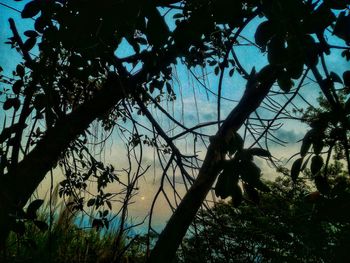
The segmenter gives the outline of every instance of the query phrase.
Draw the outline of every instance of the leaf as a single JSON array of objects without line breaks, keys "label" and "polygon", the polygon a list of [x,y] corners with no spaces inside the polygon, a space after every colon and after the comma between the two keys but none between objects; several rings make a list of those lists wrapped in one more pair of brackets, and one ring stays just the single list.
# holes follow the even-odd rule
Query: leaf
[{"label": "leaf", "polygon": [[42,221],[36,220],[34,220],[34,224],[42,231],[43,231],[43,232],[48,230],[48,228],[49,228],[47,223]]},{"label": "leaf", "polygon": [[38,94],[35,98],[33,104],[35,109],[38,111],[42,110],[45,107],[46,103],[46,98],[45,94]]},{"label": "leaf", "polygon": [[300,151],[300,154],[303,158],[307,154],[311,146],[313,139],[312,137],[314,133],[314,130],[311,130],[307,132],[302,141],[302,143]]},{"label": "leaf", "polygon": [[39,35],[36,31],[32,30],[28,30],[24,32],[24,35],[30,38],[35,38],[39,36]]},{"label": "leaf", "polygon": [[146,29],[148,42],[156,47],[161,47],[168,39],[170,32],[170,31],[164,19],[156,8],[154,6],[150,12],[148,16],[147,28]]},{"label": "leaf", "polygon": [[35,219],[37,216],[37,211],[43,203],[44,201],[42,199],[39,199],[35,200],[28,205],[27,211],[26,214],[27,212],[27,217],[31,219]]},{"label": "leaf", "polygon": [[33,0],[26,4],[21,13],[22,18],[31,18],[37,15],[41,10],[41,5],[39,0]]},{"label": "leaf", "polygon": [[227,150],[230,155],[232,155],[237,151],[241,151],[243,149],[244,141],[242,137],[236,132],[235,132],[231,138],[231,139],[227,146]]},{"label": "leaf", "polygon": [[344,84],[345,86],[350,87],[350,71],[345,71],[343,74],[343,78]]},{"label": "leaf", "polygon": [[260,180],[256,183],[255,187],[256,189],[262,191],[262,192],[266,192],[267,193],[271,191],[271,189],[264,183]]},{"label": "leaf", "polygon": [[324,0],[325,5],[333,9],[340,10],[345,9],[349,3],[347,0]]},{"label": "leaf", "polygon": [[335,26],[333,30],[333,34],[342,39],[347,43],[349,43],[350,41],[350,15],[344,15],[346,14],[345,12],[341,12],[338,16]]},{"label": "leaf", "polygon": [[268,60],[271,65],[279,65],[284,64],[287,60],[286,54],[287,56],[285,45],[285,40],[280,36],[274,35],[268,44],[267,46],[268,54]]},{"label": "leaf", "polygon": [[304,158],[300,158],[296,160],[293,164],[291,170],[291,178],[294,183],[296,183],[298,177],[301,170],[303,159]]},{"label": "leaf", "polygon": [[23,86],[23,80],[18,80],[13,84],[12,89],[14,93],[14,94],[18,95],[20,93],[21,89]]},{"label": "leaf", "polygon": [[95,199],[93,198],[91,199],[89,199],[87,203],[87,206],[90,207],[94,205],[95,203]]},{"label": "leaf", "polygon": [[313,144],[311,145],[313,145],[314,153],[316,154],[320,154],[324,146],[324,143],[322,138],[320,138],[316,140],[313,140]]},{"label": "leaf", "polygon": [[235,184],[232,189],[231,198],[232,196],[232,203],[234,207],[238,207],[241,204],[243,195],[241,187],[237,184]]},{"label": "leaf", "polygon": [[318,62],[319,49],[317,43],[316,45],[315,41],[313,37],[309,35],[305,35],[307,36],[304,36],[303,41],[305,57],[305,64],[310,67],[316,66]]},{"label": "leaf", "polygon": [[326,195],[329,194],[329,193],[331,189],[326,177],[319,175],[317,175],[314,180],[315,180],[315,183],[317,190],[321,193]]},{"label": "leaf", "polygon": [[25,232],[25,226],[24,222],[20,221],[16,222],[15,222],[10,226],[12,231],[21,236],[23,236]]},{"label": "leaf", "polygon": [[215,186],[215,192],[216,196],[222,198],[220,199],[225,199],[231,195],[233,190],[232,190],[235,184],[237,184],[237,177],[231,169],[224,169],[222,173],[219,176],[217,182]]},{"label": "leaf", "polygon": [[254,156],[267,157],[271,157],[271,153],[267,150],[260,148],[251,148],[247,150],[250,154]]},{"label": "leaf", "polygon": [[4,108],[2,109],[7,110],[13,107],[16,112],[18,110],[20,106],[20,102],[18,98],[9,98],[4,102],[3,107]]},{"label": "leaf", "polygon": [[339,75],[334,72],[330,72],[330,77],[331,81],[343,84],[343,82]]},{"label": "leaf", "polygon": [[350,113],[350,99],[349,97],[345,103],[345,107],[344,108],[346,113]]},{"label": "leaf", "polygon": [[252,201],[253,203],[258,204],[260,203],[260,199],[258,191],[254,189],[255,188],[250,185],[245,183],[243,183],[243,185],[244,191],[248,198],[248,199]]},{"label": "leaf", "polygon": [[25,71],[23,65],[19,64],[16,66],[16,73],[19,77],[23,78],[25,74]]},{"label": "leaf", "polygon": [[218,75],[220,70],[219,66],[216,66],[214,69],[214,74],[217,76]]},{"label": "leaf", "polygon": [[265,21],[261,23],[257,28],[254,36],[256,44],[261,47],[265,47],[266,46],[268,42],[274,34],[274,33],[271,22],[269,21]]},{"label": "leaf", "polygon": [[255,187],[258,183],[259,184],[261,172],[260,168],[253,162],[251,161],[245,161],[247,162],[242,162],[240,168],[239,173],[241,176],[242,180],[246,182]]},{"label": "leaf", "polygon": [[315,156],[311,159],[311,172],[314,176],[315,175],[320,172],[323,165],[323,158],[321,156],[317,155]]},{"label": "leaf", "polygon": [[289,92],[293,86],[294,84],[293,82],[287,73],[288,72],[284,72],[280,74],[279,73],[277,80],[277,82],[280,88],[285,92]]},{"label": "leaf", "polygon": [[28,39],[27,39],[23,45],[23,47],[25,51],[29,51],[35,46],[36,42],[36,38],[30,38]]}]

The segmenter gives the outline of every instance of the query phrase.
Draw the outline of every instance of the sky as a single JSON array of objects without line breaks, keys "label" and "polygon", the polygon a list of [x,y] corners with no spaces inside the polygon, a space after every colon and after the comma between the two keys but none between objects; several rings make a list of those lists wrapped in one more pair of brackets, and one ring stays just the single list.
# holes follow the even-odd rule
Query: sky
[{"label": "sky", "polygon": [[[202,88],[194,79],[184,66],[179,65],[174,68],[179,81],[174,81],[173,86],[178,98],[174,103],[163,103],[164,108],[180,121],[190,127],[202,122],[215,121],[217,117],[217,100]],[[139,182],[139,194],[134,197],[129,213],[135,222],[140,221],[146,216],[159,185],[159,179],[161,172],[160,165],[154,159],[154,148],[144,147],[144,165],[152,165],[148,172]],[[20,14],[15,11],[0,5],[0,64],[4,69],[5,74],[9,75],[21,59],[16,51],[10,49],[4,43],[11,34],[8,28],[8,17],[14,18],[20,32],[32,27],[33,19],[20,19]],[[284,147],[274,144],[270,144],[271,153],[277,158],[281,160],[281,164],[290,167],[291,162],[287,163],[289,157],[298,152],[300,145],[298,141],[302,139],[307,127],[300,123],[291,121],[287,122],[281,121],[282,127],[273,134],[289,143]],[[234,101],[222,100],[222,113],[223,118],[228,115],[243,94],[245,81],[235,73],[232,79],[225,76],[223,86],[223,97]],[[125,145],[120,141],[120,135],[117,131],[112,134],[103,153],[105,162],[120,167],[127,162]],[[243,66],[249,71],[254,67],[258,70],[267,63],[266,55],[262,54],[260,50],[254,47],[241,46],[236,49],[237,55]],[[154,219],[154,228],[160,230],[172,212],[163,197],[157,203]],[[213,74],[213,69],[203,69],[198,67],[193,70],[198,74],[206,74],[207,87],[215,93],[219,78]],[[347,69],[350,65],[339,57],[339,52],[336,52],[336,56],[332,55],[326,58],[330,65],[331,70],[337,71],[341,68]],[[301,89],[301,93],[311,104],[315,104],[319,89],[311,84]],[[262,168],[263,176],[272,180],[276,175],[275,169],[262,159],[255,158],[256,163]],[[165,130],[170,130],[175,127],[165,116],[151,107],[151,111]],[[193,152],[193,140],[190,136],[175,143],[183,151]],[[256,20],[241,33],[251,39],[260,20]],[[122,57],[130,54],[131,50],[124,41],[117,51],[118,56]],[[8,0],[0,0],[0,3],[6,4],[19,10],[26,1],[20,2]],[[43,196],[47,192],[49,179],[45,180],[38,190],[38,195]],[[55,184],[63,178],[61,170],[55,169]],[[198,148],[198,154],[202,159],[206,153],[204,146]],[[204,130],[215,135],[217,126]],[[282,104],[289,98],[280,96],[277,101]],[[259,108],[258,112],[267,117],[272,117],[265,111]],[[185,189],[178,181],[180,194],[185,194]],[[295,102],[299,105],[306,106],[300,99],[296,98]],[[116,186],[112,185],[107,188],[113,191],[117,191]],[[170,190],[170,185],[165,185],[166,190]],[[332,44],[344,44],[339,41]],[[148,125],[147,122],[136,116],[143,122]],[[4,115],[0,114],[0,122]]]}]

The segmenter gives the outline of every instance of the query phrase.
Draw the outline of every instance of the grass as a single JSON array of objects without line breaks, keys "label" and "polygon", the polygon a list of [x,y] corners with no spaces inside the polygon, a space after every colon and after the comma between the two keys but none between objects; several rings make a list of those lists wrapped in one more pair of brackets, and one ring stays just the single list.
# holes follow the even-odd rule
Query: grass
[{"label": "grass", "polygon": [[[117,248],[115,242],[118,231],[114,230],[107,231],[103,231],[92,228],[79,228],[77,222],[85,220],[79,215],[71,213],[62,203],[58,203],[58,197],[54,193],[51,203],[51,208],[55,213],[49,230],[43,231],[31,222],[25,222],[26,229],[24,235],[19,235],[12,232],[9,236],[6,249],[0,255],[0,262],[9,263],[30,263],[34,262],[39,263],[64,263],[68,262],[77,263],[86,263],[93,262],[102,263],[113,262],[115,253],[119,251],[125,251],[119,261],[122,262],[143,262],[144,254],[137,242],[131,246],[129,250],[125,250],[125,247],[128,242],[129,237],[123,237],[121,244]],[[46,203],[38,212],[38,219],[45,222],[50,222],[50,206]],[[135,237],[132,238],[135,242]]]}]

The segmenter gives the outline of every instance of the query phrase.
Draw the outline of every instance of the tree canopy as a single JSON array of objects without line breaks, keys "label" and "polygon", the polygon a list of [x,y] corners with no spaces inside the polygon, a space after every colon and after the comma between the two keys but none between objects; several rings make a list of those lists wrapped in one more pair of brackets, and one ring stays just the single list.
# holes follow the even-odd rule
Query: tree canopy
[{"label": "tree canopy", "polygon": [[[310,162],[311,178],[322,196],[331,199],[332,189],[328,182],[328,165],[333,153],[342,154],[347,162],[347,174],[350,169],[349,148],[348,144],[350,71],[340,68],[329,68],[333,58],[347,62],[350,58],[349,1],[277,0],[205,0],[185,1],[159,0],[155,1],[137,0],[120,1],[52,0],[32,0],[26,2],[21,13],[22,19],[34,19],[33,29],[20,32],[14,19],[8,20],[12,36],[6,42],[21,54],[23,61],[14,68],[12,77],[2,74],[3,127],[0,137],[1,146],[0,181],[0,242],[3,246],[9,231],[20,220],[33,218],[33,212],[22,210],[35,190],[49,172],[58,165],[63,169],[66,177],[60,185],[60,196],[71,196],[73,209],[82,210],[87,206],[101,208],[100,217],[93,222],[98,227],[108,227],[107,213],[112,207],[111,201],[116,196],[104,191],[109,183],[117,183],[123,188],[118,194],[122,199],[121,218],[127,217],[127,206],[137,190],[137,182],[148,170],[142,164],[142,145],[155,147],[162,171],[160,186],[154,200],[161,194],[168,198],[164,185],[165,180],[172,186],[175,200],[179,202],[150,255],[149,262],[163,262],[174,256],[181,241],[209,192],[214,186],[216,195],[223,199],[231,195],[238,206],[243,192],[256,196],[261,192],[270,191],[261,179],[261,171],[253,157],[262,157],[277,166],[268,143],[279,117],[302,120],[312,127],[303,138],[298,160],[293,163],[290,175],[294,183],[298,183],[300,173]],[[175,88],[176,75],[174,69],[184,64],[190,73],[199,68],[212,70],[218,81],[217,89],[214,93],[217,99],[216,120],[188,127],[162,107],[162,102],[175,100],[178,95]],[[124,169],[127,181],[121,180],[119,170],[93,154],[90,145],[94,144],[91,126],[95,120],[107,132],[116,127],[129,132],[128,147],[129,169]],[[312,83],[307,86],[322,92],[324,109],[318,112],[310,110],[308,115],[297,114],[301,107],[293,103],[307,79]],[[238,77],[244,82],[245,88],[239,102],[227,110],[227,116],[223,116],[223,80]],[[207,152],[204,158],[200,158],[195,147],[191,156],[186,153],[176,144],[178,139],[191,134],[195,141],[200,140]],[[256,58],[257,67],[246,68],[236,50],[243,45],[248,45],[257,49],[261,58]],[[155,108],[176,126],[175,135],[166,130],[151,111],[151,107]],[[177,192],[174,178],[178,173],[187,190],[183,197]],[[97,194],[89,199],[84,198],[90,180],[95,181]],[[123,57],[117,52],[126,42],[132,54]],[[204,133],[199,129],[208,126],[218,127],[214,133]],[[264,107],[270,117],[262,118],[256,110]],[[148,128],[138,120],[142,117],[151,124]],[[252,146],[247,146],[247,134],[253,138]],[[248,29],[252,30],[248,38],[241,33]],[[287,99],[285,104],[278,102],[277,96]],[[41,205],[37,202],[32,204],[32,210]],[[150,213],[150,232],[153,208],[153,204]],[[296,113],[292,114],[289,107],[295,108]],[[147,135],[137,131],[142,127]],[[244,135],[238,131],[244,126]],[[196,81],[203,84],[195,73]]]}]

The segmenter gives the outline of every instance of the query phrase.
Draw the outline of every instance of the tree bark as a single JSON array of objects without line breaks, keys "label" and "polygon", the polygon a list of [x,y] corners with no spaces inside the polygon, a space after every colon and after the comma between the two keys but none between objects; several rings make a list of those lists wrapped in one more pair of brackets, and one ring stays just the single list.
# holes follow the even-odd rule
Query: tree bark
[{"label": "tree bark", "polygon": [[6,174],[1,177],[0,192],[0,246],[1,248],[4,244],[9,232],[8,215],[23,207],[48,172],[57,162],[63,151],[68,147],[70,143],[87,129],[90,123],[113,107],[117,102],[126,97],[131,87],[126,88],[122,86],[116,75],[110,75],[102,89],[89,101],[85,103],[69,114],[57,121],[56,125],[52,128],[48,129],[43,138],[29,154],[19,163]]},{"label": "tree bark", "polygon": [[[186,194],[163,230],[148,260],[149,263],[162,263],[174,258],[177,249],[186,233],[198,210],[202,204],[221,170],[220,163],[224,157],[222,150],[224,144],[229,142],[233,135],[244,123],[251,113],[256,110],[267,95],[272,86],[275,81],[275,71],[272,67],[268,67],[268,78],[256,86],[251,87],[248,82],[246,89],[238,105],[233,109],[211,141],[205,158],[197,178],[189,190]],[[265,70],[264,74],[266,77],[266,68],[261,71]]]}]

